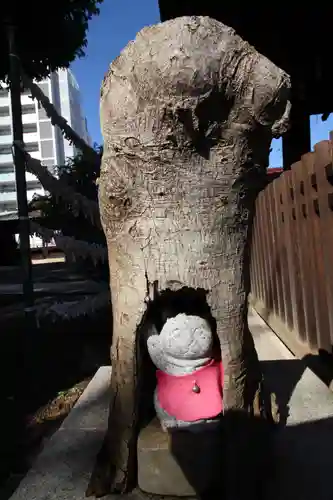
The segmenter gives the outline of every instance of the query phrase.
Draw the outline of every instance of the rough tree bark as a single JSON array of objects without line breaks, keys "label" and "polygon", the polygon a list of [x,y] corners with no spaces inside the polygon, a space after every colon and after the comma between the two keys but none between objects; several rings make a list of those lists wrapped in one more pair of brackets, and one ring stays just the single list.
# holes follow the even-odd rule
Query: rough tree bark
[{"label": "rough tree bark", "polygon": [[147,284],[156,282],[158,290],[167,289],[170,283],[208,290],[208,304],[217,323],[217,330],[226,372],[224,397],[226,410],[260,413],[259,395],[262,379],[252,337],[247,326],[247,298],[249,290],[248,266],[250,229],[259,182],[267,167],[270,141],[286,129],[289,112],[289,77],[230,29],[217,21],[206,17],[184,17],[143,29],[111,65],[102,85],[101,96],[101,121],[104,140],[104,152],[100,180],[100,204],[102,220],[108,244],[114,321],[112,353],[112,399],[110,408],[109,429],[104,449],[108,459],[107,469],[93,473],[89,491],[98,495],[107,491],[124,492],[130,488],[135,474],[136,420],[136,378],[135,335],[145,310]]}]

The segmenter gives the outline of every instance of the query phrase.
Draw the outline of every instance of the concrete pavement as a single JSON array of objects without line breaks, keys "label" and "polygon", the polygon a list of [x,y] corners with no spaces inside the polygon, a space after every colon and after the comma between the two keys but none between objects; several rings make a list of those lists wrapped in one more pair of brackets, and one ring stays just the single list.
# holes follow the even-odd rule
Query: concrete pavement
[{"label": "concrete pavement", "polygon": [[260,317],[254,311],[249,314],[249,322],[263,370],[272,391],[276,393],[279,404],[282,410],[282,417],[288,424],[276,433],[276,468],[273,480],[269,485],[266,496],[267,500],[332,500],[333,496],[331,474],[333,462],[333,392],[308,368],[302,360],[296,359]]}]

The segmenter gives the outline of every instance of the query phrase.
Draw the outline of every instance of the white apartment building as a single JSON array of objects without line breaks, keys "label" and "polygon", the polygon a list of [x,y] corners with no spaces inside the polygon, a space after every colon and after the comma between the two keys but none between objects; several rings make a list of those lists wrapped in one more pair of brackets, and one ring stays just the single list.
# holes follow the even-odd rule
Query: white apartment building
[{"label": "white apartment building", "polygon": [[[56,165],[62,165],[67,158],[75,156],[77,152],[62,135],[58,127],[54,127],[41,106],[35,101],[31,99],[29,90],[22,92],[21,98],[24,139],[26,149],[32,157],[39,159],[52,171]],[[87,128],[87,122],[82,110],[79,87],[73,74],[70,70],[62,69],[54,73],[47,79],[37,84],[54,105],[59,113],[67,120],[69,124],[86,142],[91,143]],[[0,88],[0,216],[2,220],[8,217],[12,218],[17,211],[17,202],[15,176],[12,152],[12,133],[10,96],[8,88]],[[35,194],[44,194],[44,190],[36,177],[26,172],[28,202],[32,199]]]}]

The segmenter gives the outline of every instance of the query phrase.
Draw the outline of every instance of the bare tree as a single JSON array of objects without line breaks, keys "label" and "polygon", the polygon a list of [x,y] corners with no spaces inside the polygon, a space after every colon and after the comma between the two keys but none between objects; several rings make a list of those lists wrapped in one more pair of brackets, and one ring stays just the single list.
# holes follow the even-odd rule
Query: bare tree
[{"label": "bare tree", "polygon": [[112,350],[112,399],[110,407],[109,429],[103,450],[105,469],[96,468],[88,492],[98,494],[108,491],[126,492],[135,481],[135,458],[138,423],[139,377],[141,368],[136,354],[136,334],[146,308],[145,301],[147,290],[153,283],[157,294],[173,286],[207,290],[207,301],[216,323],[216,330],[226,371],[224,394],[226,414],[238,411],[267,417],[262,390],[262,376],[252,337],[247,324],[247,301],[249,289],[249,245],[254,204],[261,176],[265,173],[272,136],[278,136],[286,129],[289,113],[289,77],[226,26],[208,17],[184,17],[143,29],[111,65],[102,85],[101,98],[101,120],[105,146],[100,179],[100,204],[102,220],[108,244],[114,323]]}]

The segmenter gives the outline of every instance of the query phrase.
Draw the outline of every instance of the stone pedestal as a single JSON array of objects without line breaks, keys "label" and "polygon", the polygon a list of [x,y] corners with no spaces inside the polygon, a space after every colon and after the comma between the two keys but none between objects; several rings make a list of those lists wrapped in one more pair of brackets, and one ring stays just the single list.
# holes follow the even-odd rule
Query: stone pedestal
[{"label": "stone pedestal", "polygon": [[159,421],[155,419],[140,432],[138,440],[138,484],[141,490],[153,494],[186,497],[196,497],[197,493],[210,491],[215,488],[222,471],[222,465],[221,460],[222,452],[220,436],[219,432],[211,430],[196,433],[183,430],[174,432],[170,434],[162,431]]},{"label": "stone pedestal", "polygon": [[195,496],[194,490],[189,483],[177,462],[170,452],[169,445],[170,438],[169,434],[163,431],[157,418],[152,421],[140,432],[138,440],[138,484],[141,490],[148,493],[162,495],[180,496],[181,497]]}]

